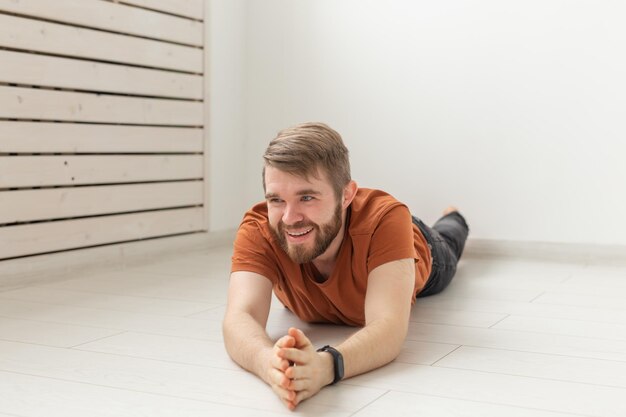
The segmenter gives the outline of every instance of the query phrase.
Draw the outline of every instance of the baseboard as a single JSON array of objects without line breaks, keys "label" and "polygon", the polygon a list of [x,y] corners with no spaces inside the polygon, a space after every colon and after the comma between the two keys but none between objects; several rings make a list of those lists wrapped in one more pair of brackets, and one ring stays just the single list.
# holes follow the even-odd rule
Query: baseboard
[{"label": "baseboard", "polygon": [[156,258],[165,259],[175,256],[181,252],[205,251],[211,248],[220,246],[231,245],[234,239],[236,230],[228,230],[216,232],[203,232],[108,245],[19,258],[0,261],[0,288],[4,289],[19,287],[35,283],[57,280],[71,275],[96,271],[121,269],[127,266],[139,264],[152,261]]},{"label": "baseboard", "polygon": [[499,257],[533,259],[546,261],[586,263],[596,263],[626,265],[626,246],[618,245],[585,244],[577,243],[533,242],[481,239],[474,239],[470,238],[467,242],[464,255],[468,257]]}]

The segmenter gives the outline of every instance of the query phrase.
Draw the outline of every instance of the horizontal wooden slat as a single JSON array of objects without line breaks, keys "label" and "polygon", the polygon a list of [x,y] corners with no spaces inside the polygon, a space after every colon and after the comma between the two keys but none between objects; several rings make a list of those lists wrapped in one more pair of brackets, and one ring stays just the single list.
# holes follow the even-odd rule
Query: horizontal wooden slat
[{"label": "horizontal wooden slat", "polygon": [[202,208],[189,208],[183,209],[168,210],[60,221],[12,226],[8,226],[1,229],[0,238],[0,259],[109,243],[127,241],[151,237],[199,231],[202,227]]},{"label": "horizontal wooden slat", "polygon": [[202,23],[196,21],[107,1],[66,0],[43,1],[37,0],[0,0],[0,10],[3,11],[101,29],[200,46],[203,46],[203,36]]},{"label": "horizontal wooden slat", "polygon": [[3,50],[0,50],[0,82],[48,87],[55,87],[71,89],[152,96],[198,99],[203,99],[203,81],[202,76],[196,75],[102,63]]},{"label": "horizontal wooden slat", "polygon": [[116,185],[112,186],[77,187],[46,189],[35,189],[8,191],[0,192],[0,224],[75,217],[81,217],[105,214],[199,205],[203,204],[203,183],[199,181],[182,182]]},{"label": "horizontal wooden slat", "polygon": [[203,152],[203,129],[193,128],[101,125],[65,123],[30,122],[0,121],[0,153],[182,153]]},{"label": "horizontal wooden slat", "polygon": [[124,0],[125,3],[132,4],[174,14],[193,18],[203,20],[203,0]]},{"label": "horizontal wooden slat", "polygon": [[85,155],[83,156],[0,156],[0,188],[66,185],[118,183],[173,180],[198,179],[203,177],[203,155],[165,155],[161,156],[145,155],[127,156],[117,155],[97,156]]},{"label": "horizontal wooden slat", "polygon": [[93,59],[199,73],[203,72],[203,50],[198,48],[180,45],[87,29],[13,16],[0,14],[0,46],[4,47]]},{"label": "horizontal wooden slat", "polygon": [[115,96],[14,87],[0,86],[0,118],[7,118],[86,122],[189,126],[200,126],[203,122],[203,106],[202,102]]}]

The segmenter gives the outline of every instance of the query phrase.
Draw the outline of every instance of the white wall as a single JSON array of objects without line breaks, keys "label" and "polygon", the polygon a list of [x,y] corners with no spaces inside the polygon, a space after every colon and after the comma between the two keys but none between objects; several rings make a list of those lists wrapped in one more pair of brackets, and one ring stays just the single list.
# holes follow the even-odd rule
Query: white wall
[{"label": "white wall", "polygon": [[[314,120],[327,122],[342,134],[352,154],[353,176],[361,186],[384,188],[408,204],[417,215],[432,223],[442,208],[451,203],[462,207],[472,226],[472,237],[524,241],[626,244],[626,202],[625,191],[626,165],[620,162],[625,154],[626,72],[626,3],[616,1],[529,0],[524,2],[476,1],[267,0],[246,2],[245,29],[245,151],[243,157],[246,183],[244,201],[248,206],[262,197],[260,182],[261,155],[268,141],[279,129],[298,122]],[[215,199],[226,197],[215,190]]]},{"label": "white wall", "polygon": [[246,136],[245,89],[245,12],[246,4],[244,0],[208,0],[206,4],[206,18],[208,30],[206,36],[208,82],[205,86],[209,99],[207,128],[210,142],[209,158],[210,170],[209,178],[210,184],[209,231],[229,230],[237,227],[247,206],[243,186],[246,178],[244,145]]}]

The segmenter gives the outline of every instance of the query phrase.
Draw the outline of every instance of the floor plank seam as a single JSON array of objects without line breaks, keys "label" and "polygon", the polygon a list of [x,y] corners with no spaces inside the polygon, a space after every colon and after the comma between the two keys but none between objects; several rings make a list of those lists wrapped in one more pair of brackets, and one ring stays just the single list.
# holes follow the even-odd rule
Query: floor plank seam
[{"label": "floor plank seam", "polygon": [[500,375],[518,378],[521,378],[534,380],[549,381],[568,384],[585,385],[591,387],[600,387],[620,390],[624,391],[624,395],[626,395],[626,386],[611,385],[592,383],[587,382],[545,377],[524,375],[504,372],[489,371],[485,370],[480,370],[469,368],[457,367],[451,366],[433,365],[438,368],[474,372],[493,375]]},{"label": "floor plank seam", "polygon": [[[147,313],[133,310],[129,310],[110,308],[100,308],[80,305],[63,303],[56,303],[41,301],[36,301],[26,300],[21,298],[7,297],[3,297],[0,293],[0,300],[5,299],[15,301],[30,303],[34,303],[41,304],[49,306],[66,306],[78,308],[99,310],[102,311],[112,311],[120,313],[137,314],[144,314],[167,317],[172,318],[178,318],[183,319],[188,318],[184,315],[180,314],[167,314]],[[198,314],[201,312],[194,312],[193,314]]]},{"label": "floor plank seam", "polygon": [[78,384],[87,386],[91,386],[125,392],[130,392],[144,394],[159,397],[178,399],[182,400],[199,402],[209,404],[216,404],[223,405],[235,408],[242,408],[263,411],[269,411],[266,409],[262,409],[243,406],[239,405],[235,406],[230,403],[204,400],[196,398],[184,396],[167,394],[157,392],[117,387],[112,385],[98,384],[63,378],[50,377],[34,374],[11,371],[0,369],[0,372],[3,372],[12,374],[21,375],[55,381],[59,381],[74,384]]},{"label": "floor plank seam", "polygon": [[529,410],[543,412],[552,412],[570,416],[575,417],[600,417],[596,415],[574,413],[566,412],[559,410],[555,410],[544,408],[526,407],[522,407],[515,405],[507,403],[502,403],[490,401],[480,401],[459,397],[438,395],[434,395],[425,393],[418,393],[414,391],[409,391],[399,389],[401,390],[390,390],[390,392],[394,392],[410,394],[414,394],[422,396],[436,398],[454,400],[464,401],[473,403],[478,404],[486,404],[498,406],[509,407],[516,408],[524,410]]},{"label": "floor plank seam", "polygon": [[512,316],[511,314],[507,314],[507,315],[499,320],[488,327],[490,329],[492,329],[497,325],[508,318]]},{"label": "floor plank seam", "polygon": [[363,410],[370,406],[372,404],[388,394],[392,390],[386,390],[386,391],[379,395],[375,398],[354,412],[350,414],[350,417],[354,416],[361,412]]},{"label": "floor plank seam", "polygon": [[80,349],[75,349],[86,344],[92,343],[121,335],[129,332],[125,331],[121,331],[121,332],[114,334],[101,337],[91,340],[77,344],[73,346],[68,347],[67,349],[82,350]]},{"label": "floor plank seam", "polygon": [[130,358],[154,362],[170,364],[189,366],[197,368],[212,369],[224,370],[224,371],[245,373],[246,371],[240,368],[238,369],[234,369],[231,367],[226,367],[213,365],[193,363],[161,359],[158,359],[151,357],[142,356],[108,352],[97,350],[71,348],[71,349],[85,353],[98,354],[117,357],[122,358]]},{"label": "floor plank seam", "polygon": [[504,348],[489,346],[484,346],[472,344],[466,344],[462,346],[473,348],[491,350],[500,351],[521,353],[526,354],[533,354],[549,356],[553,356],[561,358],[566,358],[586,360],[593,361],[601,361],[611,363],[620,363],[618,364],[626,363],[626,360],[622,361],[621,360],[601,358],[597,357],[581,356],[575,356],[548,352],[532,350],[525,350]]},{"label": "floor plank seam", "polygon": [[448,356],[455,352],[462,347],[463,347],[463,345],[459,345],[454,349],[432,363],[428,365],[435,367],[437,363],[444,359]]},{"label": "floor plank seam", "polygon": [[[143,299],[151,299],[160,300],[181,302],[200,303],[205,303],[199,298],[194,300],[187,298],[163,297],[151,296],[136,294],[129,294],[123,291],[115,292],[101,291],[78,289],[67,290],[63,289],[63,291],[82,292],[80,293],[99,295],[108,295],[126,297],[133,297]],[[45,285],[41,285],[37,286],[30,286],[35,287],[42,289],[58,290],[58,288],[49,288]],[[197,312],[190,314],[198,314]]]}]

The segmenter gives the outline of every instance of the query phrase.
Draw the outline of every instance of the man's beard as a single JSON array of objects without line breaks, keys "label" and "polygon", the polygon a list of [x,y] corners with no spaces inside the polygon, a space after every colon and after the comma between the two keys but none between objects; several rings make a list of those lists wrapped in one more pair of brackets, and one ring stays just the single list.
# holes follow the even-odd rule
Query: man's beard
[{"label": "man's beard", "polygon": [[316,233],[312,248],[308,249],[302,244],[289,244],[286,237],[286,232],[284,224],[281,219],[276,230],[273,226],[270,228],[282,248],[294,262],[301,264],[309,262],[321,255],[326,251],[341,229],[342,223],[342,211],[341,204],[337,204],[333,216],[329,222],[320,226],[312,222],[299,222],[291,225],[290,229],[298,229],[313,228],[312,232]]}]

